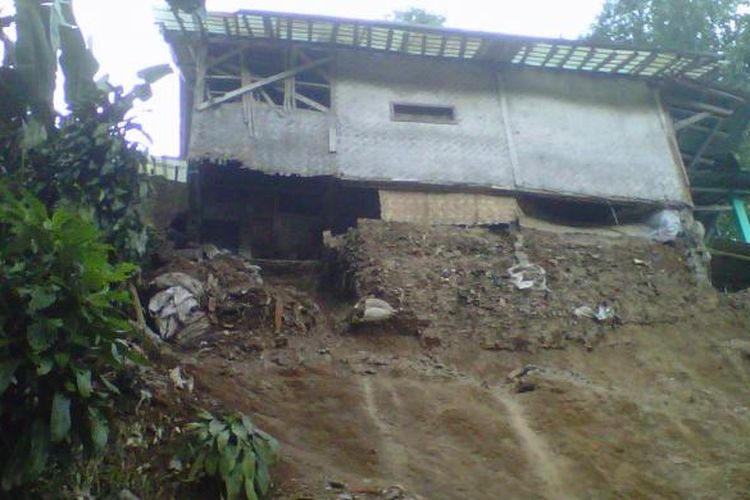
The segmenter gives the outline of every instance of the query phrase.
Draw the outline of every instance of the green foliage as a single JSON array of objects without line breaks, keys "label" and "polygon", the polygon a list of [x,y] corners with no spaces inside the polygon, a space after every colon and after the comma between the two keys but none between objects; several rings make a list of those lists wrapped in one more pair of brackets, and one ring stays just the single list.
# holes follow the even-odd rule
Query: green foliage
[{"label": "green foliage", "polygon": [[25,86],[31,113],[26,121],[34,121],[50,131],[54,126],[54,117],[53,96],[57,73],[58,61],[65,76],[65,93],[67,104],[72,105],[86,98],[95,91],[94,76],[98,69],[98,64],[92,54],[86,47],[81,33],[77,26],[72,7],[72,0],[15,0],[17,39],[15,50],[15,67],[20,74]]},{"label": "green foliage", "polygon": [[444,16],[431,13],[423,9],[412,7],[407,9],[394,11],[390,19],[397,22],[437,27],[443,27],[447,19]]},{"label": "green foliage", "polygon": [[[75,23],[71,0],[16,0],[18,38],[15,61],[0,69],[0,99],[4,104],[0,117],[0,171],[5,170],[16,182],[38,195],[49,209],[62,202],[88,208],[107,241],[114,246],[119,257],[131,260],[140,260],[146,252],[147,233],[138,210],[141,188],[139,169],[147,160],[147,155],[126,139],[128,132],[142,129],[127,116],[136,99],[148,99],[151,94],[150,85],[171,71],[167,64],[149,68],[139,73],[144,82],[128,93],[105,82],[95,83],[93,79],[98,67]],[[71,114],[56,120],[52,104],[58,53],[60,66],[65,76],[65,96]]]},{"label": "green foliage", "polygon": [[270,479],[269,468],[276,460],[278,445],[276,440],[255,426],[247,416],[235,412],[223,418],[217,418],[205,410],[199,413],[199,420],[188,425],[190,439],[185,453],[191,464],[188,481],[194,481],[203,477],[219,480],[223,485],[223,493],[228,500],[243,498],[253,500],[266,497],[270,487]]},{"label": "green foliage", "polygon": [[138,261],[146,252],[147,232],[139,212],[141,182],[138,169],[147,162],[147,155],[125,137],[131,131],[141,129],[127,116],[139,92],[146,92],[148,87],[126,94],[119,88],[112,89],[110,93],[102,92],[94,102],[83,102],[75,105],[71,114],[49,138],[27,151],[23,162],[9,165],[8,171],[23,185],[33,192],[50,208],[63,201],[89,209],[97,225],[104,233],[107,242],[113,245],[120,258]]},{"label": "green foliage", "polygon": [[726,83],[739,88],[750,89],[750,0],[607,0],[592,29],[591,38],[597,41],[610,41],[657,47],[675,50],[713,52],[721,52],[729,63],[723,70]]},{"label": "green foliage", "polygon": [[119,391],[106,377],[121,365],[125,356],[133,357],[125,340],[131,327],[120,311],[130,300],[129,295],[118,288],[136,268],[130,264],[109,264],[110,247],[101,241],[100,233],[88,218],[68,208],[58,208],[50,215],[44,205],[28,192],[12,190],[4,182],[0,186],[0,414],[2,453],[0,457],[3,491],[17,488],[35,479],[44,469],[51,455],[62,459],[76,446],[92,452],[103,449],[108,439],[107,411],[112,394]]}]

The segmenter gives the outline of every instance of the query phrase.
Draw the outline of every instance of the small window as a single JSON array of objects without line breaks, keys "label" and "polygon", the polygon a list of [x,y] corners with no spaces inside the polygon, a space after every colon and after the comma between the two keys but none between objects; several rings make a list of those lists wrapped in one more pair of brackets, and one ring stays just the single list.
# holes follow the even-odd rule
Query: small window
[{"label": "small window", "polygon": [[397,103],[392,103],[391,108],[391,117],[393,121],[405,121],[412,122],[433,123],[452,124],[456,123],[454,106],[441,106]]}]

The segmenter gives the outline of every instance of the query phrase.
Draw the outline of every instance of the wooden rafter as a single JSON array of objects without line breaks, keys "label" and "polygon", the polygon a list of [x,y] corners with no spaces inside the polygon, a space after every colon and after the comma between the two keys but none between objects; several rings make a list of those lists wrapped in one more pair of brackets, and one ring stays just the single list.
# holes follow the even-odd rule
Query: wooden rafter
[{"label": "wooden rafter", "polygon": [[711,133],[708,135],[698,150],[695,154],[689,166],[689,169],[693,169],[697,164],[713,141],[716,134],[719,130],[723,124],[724,120],[719,119],[712,129]]},{"label": "wooden rafter", "polygon": [[678,131],[689,126],[697,123],[707,118],[714,116],[712,113],[705,111],[693,115],[689,117],[679,121],[675,122],[674,127],[675,131]]}]

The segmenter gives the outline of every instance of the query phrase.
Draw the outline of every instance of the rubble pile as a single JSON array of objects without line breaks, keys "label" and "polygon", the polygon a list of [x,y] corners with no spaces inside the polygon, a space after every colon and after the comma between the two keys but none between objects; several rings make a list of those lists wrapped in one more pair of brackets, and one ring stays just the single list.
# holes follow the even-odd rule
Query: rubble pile
[{"label": "rubble pile", "polygon": [[320,310],[316,303],[304,293],[292,288],[266,286],[261,276],[261,268],[242,257],[208,244],[201,247],[175,253],[165,266],[158,270],[150,282],[148,308],[155,330],[162,339],[189,346],[205,338],[210,333],[221,331],[258,331],[271,332],[276,335],[305,334],[315,326]]},{"label": "rubble pile", "polygon": [[507,229],[432,227],[367,220],[336,241],[329,261],[330,279],[337,289],[358,299],[379,298],[398,311],[410,313],[421,326],[419,334],[425,345],[435,346],[471,340],[490,350],[523,351],[564,348],[567,342],[581,343],[591,348],[607,335],[623,325],[671,322],[715,305],[700,298],[706,291],[698,286],[680,251],[674,249],[679,243],[662,244],[644,239],[583,235],[579,238],[525,230],[523,236]]}]

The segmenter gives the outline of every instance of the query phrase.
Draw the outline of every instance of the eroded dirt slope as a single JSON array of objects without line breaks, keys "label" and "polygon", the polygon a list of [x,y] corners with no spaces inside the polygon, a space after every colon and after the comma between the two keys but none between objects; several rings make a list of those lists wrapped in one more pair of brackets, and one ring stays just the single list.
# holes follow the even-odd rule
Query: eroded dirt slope
[{"label": "eroded dirt slope", "polygon": [[[355,299],[317,289],[318,274],[297,272],[274,277],[265,273],[266,289],[291,289],[317,303],[315,325],[306,331],[284,320],[280,326],[271,319],[254,329],[226,331],[180,354],[185,369],[196,377],[197,388],[221,406],[253,413],[257,422],[281,440],[284,458],[276,473],[278,498],[403,498],[392,485],[399,485],[408,496],[426,498],[746,498],[750,485],[750,314],[748,295],[724,296],[696,284],[684,261],[683,249],[634,239],[613,239],[529,232],[521,235],[484,229],[432,228],[364,221],[341,242],[337,264],[324,273],[341,293],[384,298],[410,319],[408,323],[350,331],[345,320]],[[518,290],[506,273],[520,258],[545,268],[546,289]],[[573,313],[580,306],[596,307],[604,301],[616,315],[601,321]]]}]

